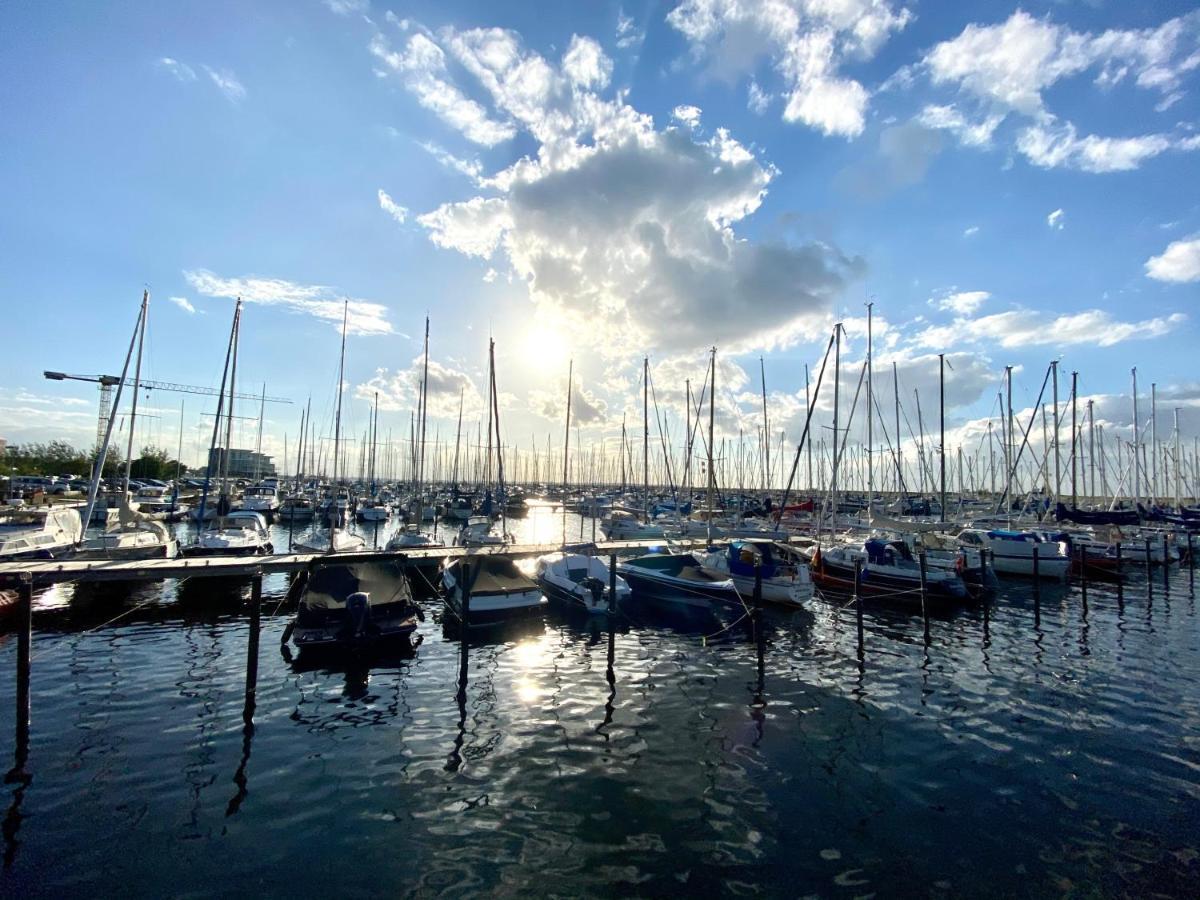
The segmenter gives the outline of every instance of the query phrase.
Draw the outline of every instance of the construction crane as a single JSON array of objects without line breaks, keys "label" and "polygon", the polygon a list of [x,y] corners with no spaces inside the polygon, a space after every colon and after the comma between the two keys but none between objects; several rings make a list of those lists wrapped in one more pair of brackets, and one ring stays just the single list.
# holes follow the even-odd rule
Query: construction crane
[{"label": "construction crane", "polygon": [[[110,375],[90,376],[73,375],[55,371],[44,371],[44,377],[49,380],[62,381],[70,380],[97,383],[100,388],[100,397],[96,447],[102,443],[111,412],[112,400],[112,389],[122,381],[119,377]],[[157,381],[141,380],[138,388],[145,390],[155,390],[211,396],[218,396],[221,391],[205,387]],[[291,399],[256,394],[234,393],[235,398],[265,402],[292,404]]]}]

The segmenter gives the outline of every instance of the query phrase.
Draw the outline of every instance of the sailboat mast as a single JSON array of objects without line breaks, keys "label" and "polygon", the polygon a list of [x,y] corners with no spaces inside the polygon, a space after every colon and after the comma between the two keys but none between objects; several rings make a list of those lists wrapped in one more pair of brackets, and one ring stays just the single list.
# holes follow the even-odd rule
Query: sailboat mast
[{"label": "sailboat mast", "polygon": [[710,372],[708,458],[707,513],[707,540],[711,545],[712,535],[714,504],[714,492],[715,476],[713,462],[713,454],[715,427],[715,375],[716,371],[715,360],[716,350],[715,345],[711,351]]},{"label": "sailboat mast", "polygon": [[643,382],[644,392],[644,439],[643,456],[644,506],[643,515],[645,521],[649,521],[649,431],[648,418],[649,374],[648,357],[644,357]]},{"label": "sailboat mast", "polygon": [[344,355],[348,316],[348,300],[344,304],[344,311],[338,374],[336,391],[337,397],[335,420],[333,479],[333,514],[331,518],[330,533],[330,548],[334,548],[334,536],[338,518],[337,501],[339,470],[340,429],[341,424],[343,383],[344,375]]},{"label": "sailboat mast", "polygon": [[127,495],[130,490],[131,469],[133,458],[133,448],[138,397],[140,390],[140,373],[143,350],[145,329],[148,316],[148,290],[143,290],[142,313],[140,320],[131,409],[129,425],[124,483],[124,491]]},{"label": "sailboat mast", "polygon": [[1071,410],[1072,432],[1071,449],[1072,453],[1071,464],[1071,483],[1072,507],[1076,508],[1078,504],[1077,473],[1077,465],[1078,455],[1076,442],[1078,433],[1077,416],[1077,384],[1078,372],[1073,370],[1072,375],[1071,400],[1072,406]]},{"label": "sailboat mast", "polygon": [[[429,354],[429,317],[427,316],[425,322],[422,386],[421,391],[421,417],[419,425],[420,430],[419,473],[418,480],[423,487],[426,482],[424,464],[427,426],[428,380]],[[424,510],[424,500],[419,498],[422,507],[421,512],[422,518]]]},{"label": "sailboat mast", "polygon": [[868,315],[867,384],[867,448],[866,453],[867,475],[867,510],[868,520],[871,520],[874,497],[873,435],[873,422],[874,418],[873,399],[873,302],[866,303]]},{"label": "sailboat mast", "polygon": [[940,431],[939,444],[940,466],[940,521],[944,523],[945,519],[947,498],[946,479],[945,432],[945,406],[944,375],[945,363],[944,354],[939,354],[939,387]]},{"label": "sailboat mast", "polygon": [[1132,376],[1133,406],[1133,489],[1135,510],[1140,503],[1141,495],[1141,472],[1139,466],[1139,427],[1137,381],[1137,371],[1135,366],[1131,371]]},{"label": "sailboat mast", "polygon": [[562,539],[564,548],[566,544],[567,497],[569,474],[569,440],[571,417],[573,377],[573,358],[569,363],[566,420],[564,432],[563,477],[562,526]]},{"label": "sailboat mast", "polygon": [[239,306],[235,316],[233,336],[232,356],[229,383],[229,400],[227,410],[227,418],[225,448],[222,458],[222,477],[221,496],[226,498],[227,503],[229,496],[228,483],[232,441],[232,430],[234,415],[234,403],[236,387],[236,374],[240,337],[240,297]]},{"label": "sailboat mast", "polygon": [[763,418],[763,450],[764,454],[763,481],[764,490],[769,494],[770,488],[770,438],[765,377],[765,365],[763,359],[760,355],[760,370],[762,394]]},{"label": "sailboat mast", "polygon": [[840,420],[840,351],[842,326],[840,322],[835,324],[835,353],[834,386],[833,433],[832,454],[832,470],[830,482],[831,508],[831,526],[836,517],[838,503],[837,495],[840,454],[839,447],[840,441],[838,440]]},{"label": "sailboat mast", "polygon": [[455,493],[457,493],[457,484],[461,435],[464,392],[465,388],[460,388],[460,401],[456,433],[456,440],[452,476],[452,487]]}]

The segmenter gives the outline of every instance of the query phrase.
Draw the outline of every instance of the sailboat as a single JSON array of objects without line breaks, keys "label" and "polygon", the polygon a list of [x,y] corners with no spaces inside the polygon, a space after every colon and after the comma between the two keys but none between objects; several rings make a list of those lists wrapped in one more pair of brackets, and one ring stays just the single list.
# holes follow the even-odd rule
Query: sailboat
[{"label": "sailboat", "polygon": [[348,321],[348,301],[345,301],[344,308],[337,386],[337,401],[335,417],[335,428],[333,462],[333,497],[328,513],[328,541],[317,532],[311,541],[295,543],[295,550],[302,553],[340,553],[353,552],[365,549],[366,543],[364,537],[345,531],[350,502],[348,489],[339,485],[340,441],[344,371],[345,343]]},{"label": "sailboat", "polygon": [[[228,488],[229,449],[232,445],[233,405],[242,303],[239,297],[235,307],[210,446],[209,459],[197,519],[202,528],[195,541],[182,550],[183,556],[242,556],[271,554],[273,550],[265,518],[261,513],[247,510],[232,512]],[[212,510],[207,501],[213,475],[213,463],[223,417],[226,421],[225,448],[219,457],[217,476],[220,486],[214,517],[210,521],[205,513]],[[228,404],[226,407],[225,387],[229,386]]]},{"label": "sailboat", "polygon": [[[618,603],[631,595],[630,588],[623,578],[615,576],[616,597],[612,596],[609,570],[602,560],[583,552],[570,552],[566,540],[566,512],[563,508],[563,547],[562,552],[544,555],[536,563],[537,582],[547,597],[565,604],[570,608],[581,608],[588,613],[603,613],[615,608]],[[565,497],[569,489],[569,448],[573,379],[573,360],[569,365],[563,463],[563,492]]]},{"label": "sailboat", "polygon": [[[130,482],[138,398],[140,391],[140,373],[149,298],[148,289],[144,294],[134,335],[137,343],[137,351],[130,416],[123,489],[118,501],[117,516],[111,518],[102,534],[82,542],[73,555],[80,559],[133,559],[174,558],[178,552],[178,543],[161,523],[140,512],[131,499]],[[129,360],[127,355],[126,362],[104,438],[98,452],[89,493],[89,516],[103,469]]]}]

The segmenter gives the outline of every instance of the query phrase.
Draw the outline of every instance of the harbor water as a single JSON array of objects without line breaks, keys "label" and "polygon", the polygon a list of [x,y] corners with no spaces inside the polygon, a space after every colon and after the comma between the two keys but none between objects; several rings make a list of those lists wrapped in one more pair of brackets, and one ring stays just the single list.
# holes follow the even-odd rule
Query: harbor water
[{"label": "harbor water", "polygon": [[[861,656],[853,607],[821,598],[799,613],[766,612],[759,629],[739,614],[679,620],[632,607],[621,617],[585,619],[551,608],[535,620],[471,635],[467,648],[442,625],[438,600],[424,600],[425,617],[412,650],[354,663],[313,663],[279,649],[288,617],[283,576],[265,579],[256,703],[245,709],[248,586],[148,584],[120,592],[62,585],[35,596],[29,759],[4,784],[2,895],[17,897],[88,895],[155,896],[412,894],[914,896],[1200,896],[1200,632],[1187,569],[1128,574],[1124,585],[1053,586],[1006,580],[993,600],[932,619],[926,644],[920,615],[867,606]],[[8,768],[14,755],[16,635],[0,633],[0,751]],[[520,539],[559,540],[562,520],[545,509],[509,524]],[[590,536],[591,522],[569,517],[569,537]],[[276,548],[287,546],[287,526],[274,526]]]}]

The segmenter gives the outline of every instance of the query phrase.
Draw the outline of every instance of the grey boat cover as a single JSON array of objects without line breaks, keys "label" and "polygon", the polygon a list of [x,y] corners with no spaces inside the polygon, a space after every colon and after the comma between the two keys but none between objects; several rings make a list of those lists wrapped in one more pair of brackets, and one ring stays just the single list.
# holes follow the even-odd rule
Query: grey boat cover
[{"label": "grey boat cover", "polygon": [[360,562],[348,564],[323,565],[315,569],[311,574],[300,601],[301,608],[314,611],[344,610],[346,598],[356,592],[364,592],[370,595],[372,606],[398,602],[412,603],[412,596],[408,581],[400,567],[392,563]]},{"label": "grey boat cover", "polygon": [[455,562],[455,579],[469,578],[469,573],[479,568],[471,589],[472,594],[500,594],[536,590],[538,585],[530,578],[521,572],[513,560],[504,557],[488,556],[477,556],[469,559],[466,566],[461,562]]}]

